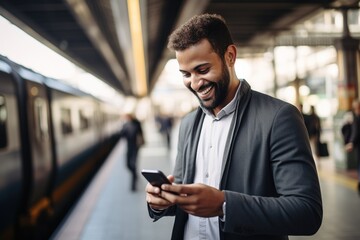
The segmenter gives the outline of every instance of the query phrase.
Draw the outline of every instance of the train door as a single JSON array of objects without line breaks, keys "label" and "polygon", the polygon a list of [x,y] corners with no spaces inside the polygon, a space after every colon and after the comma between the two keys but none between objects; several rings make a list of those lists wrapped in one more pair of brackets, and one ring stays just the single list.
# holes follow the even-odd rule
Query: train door
[{"label": "train door", "polygon": [[27,81],[27,87],[28,99],[27,103],[28,107],[28,123],[32,164],[32,189],[30,193],[30,205],[33,206],[35,204],[35,209],[40,209],[47,206],[49,202],[46,197],[48,193],[52,170],[52,162],[51,141],[49,129],[50,124],[49,105],[47,96],[46,87],[40,83]]}]

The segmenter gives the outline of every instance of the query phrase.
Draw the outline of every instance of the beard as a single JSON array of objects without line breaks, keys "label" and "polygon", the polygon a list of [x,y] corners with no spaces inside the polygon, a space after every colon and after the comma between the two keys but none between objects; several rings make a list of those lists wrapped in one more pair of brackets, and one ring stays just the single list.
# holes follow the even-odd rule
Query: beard
[{"label": "beard", "polygon": [[196,96],[199,101],[201,106],[209,111],[211,111],[215,108],[217,107],[224,102],[227,95],[230,81],[230,75],[228,69],[227,69],[225,64],[223,62],[222,71],[222,72],[218,79],[204,86],[200,89],[208,87],[213,84],[214,92],[215,93],[213,98],[204,100],[200,98],[194,90],[190,86],[187,86],[190,91]]}]

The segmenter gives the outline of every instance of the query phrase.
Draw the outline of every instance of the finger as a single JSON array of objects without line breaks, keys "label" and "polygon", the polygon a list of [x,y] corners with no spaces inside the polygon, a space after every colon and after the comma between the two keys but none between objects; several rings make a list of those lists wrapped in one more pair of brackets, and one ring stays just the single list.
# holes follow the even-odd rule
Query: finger
[{"label": "finger", "polygon": [[148,183],[146,186],[145,190],[147,193],[154,194],[158,194],[162,191],[161,190],[159,187],[155,187]]},{"label": "finger", "polygon": [[175,204],[183,205],[192,204],[193,200],[193,199],[189,197],[185,194],[178,194],[173,192],[161,191],[160,196],[160,197],[165,199],[170,202],[170,203]]},{"label": "finger", "polygon": [[147,203],[155,205],[165,205],[169,204],[169,201],[168,201],[160,196],[161,195],[148,194],[147,193],[146,198]]},{"label": "finger", "polygon": [[157,204],[149,203],[149,205],[152,209],[157,210],[164,210],[171,206],[171,204],[165,204],[167,205],[161,204]]},{"label": "finger", "polygon": [[161,210],[165,209],[173,205],[171,202],[167,201],[167,200],[155,195],[147,194],[146,199],[147,203],[149,204],[151,208]]},{"label": "finger", "polygon": [[196,193],[197,192],[196,188],[194,184],[176,184],[168,185],[170,184],[165,184],[161,186],[161,189],[165,191],[170,192],[176,193],[179,195],[183,194],[187,195],[191,195]]},{"label": "finger", "polygon": [[175,179],[173,175],[168,175],[167,178],[171,181],[169,182],[173,183]]}]

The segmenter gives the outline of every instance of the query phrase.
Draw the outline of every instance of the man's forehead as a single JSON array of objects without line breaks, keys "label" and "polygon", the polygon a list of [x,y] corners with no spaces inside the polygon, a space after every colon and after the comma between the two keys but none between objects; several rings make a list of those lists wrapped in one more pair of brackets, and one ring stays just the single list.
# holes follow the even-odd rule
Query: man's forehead
[{"label": "man's forehead", "polygon": [[197,44],[190,47],[182,51],[176,51],[176,58],[180,65],[181,64],[186,64],[190,62],[192,62],[192,64],[195,64],[195,62],[199,62],[196,64],[199,64],[210,61],[213,59],[217,58],[218,56],[214,50],[212,49],[211,45],[201,44],[202,45]]}]

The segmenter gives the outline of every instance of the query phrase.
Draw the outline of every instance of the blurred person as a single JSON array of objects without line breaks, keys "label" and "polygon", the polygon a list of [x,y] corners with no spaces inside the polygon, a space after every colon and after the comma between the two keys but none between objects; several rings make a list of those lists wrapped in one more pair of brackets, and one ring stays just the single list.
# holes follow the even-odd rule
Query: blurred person
[{"label": "blurred person", "polygon": [[344,122],[341,128],[341,132],[343,139],[345,145],[350,142],[351,134],[351,130],[353,122],[353,118],[354,118],[352,110],[351,112],[346,112],[344,115]]},{"label": "blurred person", "polygon": [[315,110],[315,108],[312,104],[310,107],[310,114],[306,117],[308,118],[307,125],[307,129],[309,136],[311,147],[315,160],[319,160],[320,155],[319,153],[319,149],[321,130],[321,123],[320,119]]},{"label": "blurred person", "polygon": [[358,164],[358,184],[357,188],[359,195],[360,193],[360,101],[357,99],[353,101],[352,106],[354,115],[353,116],[353,121],[351,127],[351,132],[350,136],[349,141],[345,146],[345,150],[349,152],[354,151],[356,152],[356,156]]},{"label": "blurred person", "polygon": [[120,138],[125,138],[127,143],[127,154],[126,152],[127,167],[131,174],[131,184],[130,188],[132,191],[136,191],[137,181],[138,177],[137,170],[137,161],[139,148],[144,144],[144,138],[141,124],[139,120],[132,114],[125,114],[125,122],[120,132]]},{"label": "blurred person", "polygon": [[200,107],[183,118],[179,131],[178,150],[174,171],[168,178],[173,184],[163,184],[160,188],[147,184],[145,191],[150,216],[155,221],[165,216],[175,216],[172,239],[288,239],[288,235],[312,235],[319,229],[322,221],[322,201],[316,168],[302,117],[297,108],[290,104],[252,90],[247,81],[238,79],[235,72],[235,65],[237,51],[225,22],[221,16],[213,14],[204,14],[193,17],[170,35],[168,47],[175,51],[176,56],[185,86],[199,99]]},{"label": "blurred person", "polygon": [[159,130],[160,132],[164,137],[166,141],[167,148],[170,149],[171,145],[171,133],[173,125],[173,118],[170,116],[166,114],[162,114],[159,118]]}]

